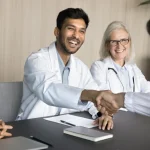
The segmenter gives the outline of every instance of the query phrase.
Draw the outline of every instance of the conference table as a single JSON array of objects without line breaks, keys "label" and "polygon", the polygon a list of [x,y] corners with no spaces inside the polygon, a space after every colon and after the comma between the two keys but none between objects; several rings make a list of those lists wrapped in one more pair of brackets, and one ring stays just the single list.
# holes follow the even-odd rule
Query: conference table
[{"label": "conference table", "polygon": [[[114,129],[109,131],[103,131],[106,132],[114,134],[113,138],[97,142],[94,142],[83,139],[68,135],[64,134],[63,135],[63,130],[68,127],[68,126],[48,121],[41,118],[32,119],[19,121],[9,122],[9,124],[13,125],[14,129],[10,132],[15,136],[21,136],[30,137],[31,135],[37,137],[50,144],[54,146],[53,147],[49,147],[48,150],[54,149],[55,150],[150,150],[150,118],[146,116],[144,116],[134,113],[123,111],[119,111],[118,113],[114,115]],[[81,116],[87,118],[91,118],[91,116],[86,112],[81,112],[77,113],[72,114],[74,115]],[[94,129],[98,130],[97,128]]]}]

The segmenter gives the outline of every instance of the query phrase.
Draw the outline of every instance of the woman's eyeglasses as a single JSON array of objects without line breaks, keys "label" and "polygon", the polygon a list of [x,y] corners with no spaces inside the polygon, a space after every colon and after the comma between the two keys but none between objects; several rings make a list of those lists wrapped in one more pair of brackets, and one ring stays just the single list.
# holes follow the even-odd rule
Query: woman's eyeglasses
[{"label": "woman's eyeglasses", "polygon": [[126,46],[129,42],[129,39],[123,39],[119,40],[109,40],[109,44],[112,46],[115,46],[119,44],[119,43],[124,46],[125,44]]}]

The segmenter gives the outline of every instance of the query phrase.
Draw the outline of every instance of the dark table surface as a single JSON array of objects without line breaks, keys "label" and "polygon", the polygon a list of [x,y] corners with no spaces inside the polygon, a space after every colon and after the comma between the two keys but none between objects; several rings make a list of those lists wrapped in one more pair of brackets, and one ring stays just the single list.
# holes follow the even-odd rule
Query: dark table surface
[{"label": "dark table surface", "polygon": [[[49,147],[49,150],[52,149],[63,150],[61,149],[68,150],[121,150],[150,150],[150,118],[148,117],[129,112],[119,111],[118,113],[114,115],[114,129],[110,131],[104,131],[107,132],[111,133],[115,136],[111,139],[108,139],[103,141],[95,142],[90,141],[75,137],[64,134],[63,133],[63,129],[69,127],[64,125],[44,120],[45,119],[41,118],[27,120],[12,122],[8,123],[14,126],[13,130],[10,130],[14,137],[15,136],[21,136],[30,137],[31,135],[39,138],[53,145],[53,147]],[[73,115],[82,116],[88,118],[90,118],[90,116],[87,112],[84,112],[80,113],[76,113]]]}]

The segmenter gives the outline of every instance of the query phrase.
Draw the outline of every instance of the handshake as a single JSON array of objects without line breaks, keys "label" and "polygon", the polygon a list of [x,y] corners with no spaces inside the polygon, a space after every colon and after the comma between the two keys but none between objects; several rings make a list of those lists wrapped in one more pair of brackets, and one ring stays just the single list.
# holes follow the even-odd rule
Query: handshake
[{"label": "handshake", "polygon": [[124,99],[125,93],[114,94],[110,91],[100,91],[88,90],[84,90],[81,95],[81,100],[83,100],[84,102],[85,99],[93,102],[97,108],[99,112],[100,111],[103,114],[107,114],[111,115],[117,112],[119,108],[124,107]]}]

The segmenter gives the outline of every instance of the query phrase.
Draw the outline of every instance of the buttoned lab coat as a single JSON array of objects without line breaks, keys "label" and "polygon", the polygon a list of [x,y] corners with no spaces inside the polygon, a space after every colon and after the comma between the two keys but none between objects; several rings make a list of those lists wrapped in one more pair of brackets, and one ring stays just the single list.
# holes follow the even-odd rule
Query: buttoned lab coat
[{"label": "buttoned lab coat", "polygon": [[58,107],[62,107],[60,114],[73,112],[78,110],[79,111],[89,110],[90,113],[97,113],[97,110],[94,105],[90,102],[86,103],[81,103],[80,96],[83,89],[98,89],[97,85],[93,79],[90,72],[88,68],[82,61],[75,57],[76,56],[71,55],[70,60],[70,71],[68,81],[69,86],[62,84],[62,79],[59,66],[55,43],[52,43],[49,47],[40,49],[39,51],[30,55],[27,60],[25,64],[24,72],[23,93],[22,103],[17,119],[18,120],[41,117],[47,116],[56,115],[57,111],[58,111]]},{"label": "buttoned lab coat", "polygon": [[[146,80],[140,69],[135,65],[137,64],[126,64],[126,68],[128,72],[129,78],[129,89],[125,87],[123,86],[125,86],[122,82],[119,76],[121,76],[120,75],[115,68],[112,60],[111,57],[108,57],[101,61],[97,61],[93,63],[90,70],[93,77],[98,85],[100,90],[110,90],[114,93],[127,92],[141,92],[146,93],[150,92],[150,82]],[[108,69],[108,68],[112,68],[112,69]],[[115,70],[112,70],[113,68]]]}]

